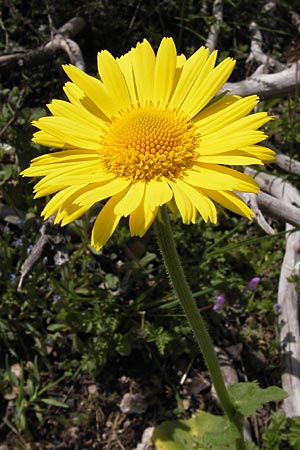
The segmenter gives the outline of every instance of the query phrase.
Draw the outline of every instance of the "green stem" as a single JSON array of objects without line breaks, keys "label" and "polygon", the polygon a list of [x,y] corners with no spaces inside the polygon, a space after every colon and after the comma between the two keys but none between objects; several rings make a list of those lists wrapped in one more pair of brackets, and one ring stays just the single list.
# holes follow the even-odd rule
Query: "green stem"
[{"label": "green stem", "polygon": [[182,267],[176,248],[167,211],[165,207],[161,207],[161,220],[156,219],[156,230],[159,244],[166,267],[172,284],[189,322],[192,328],[206,363],[220,403],[225,413],[231,422],[239,431],[241,438],[237,444],[239,450],[243,450],[246,448],[243,438],[243,421],[242,417],[237,411],[235,406],[230,397],[224,382],[220,367],[213,345],[200,312],[193,298]]}]

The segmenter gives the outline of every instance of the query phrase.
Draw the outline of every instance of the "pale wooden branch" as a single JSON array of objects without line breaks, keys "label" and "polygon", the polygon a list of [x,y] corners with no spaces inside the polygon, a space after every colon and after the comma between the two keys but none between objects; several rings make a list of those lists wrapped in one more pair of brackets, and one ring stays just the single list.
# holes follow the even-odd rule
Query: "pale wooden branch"
[{"label": "pale wooden branch", "polygon": [[56,251],[58,245],[63,241],[63,237],[61,233],[57,231],[57,227],[53,226],[54,220],[54,216],[52,216],[45,221],[44,221],[40,229],[40,236],[38,240],[33,247],[31,251],[22,265],[20,271],[20,277],[17,289],[17,292],[21,292],[24,280],[27,275],[31,272],[33,268],[42,257],[48,245],[53,246]]},{"label": "pale wooden branch", "polygon": [[258,198],[261,193],[259,195],[248,193],[237,192],[237,193],[249,207],[250,207],[254,214],[254,218],[258,224],[267,234],[271,235],[275,234],[275,232],[271,226],[267,221],[263,213],[262,213]]},{"label": "pale wooden branch", "polygon": [[215,20],[215,22],[211,25],[207,39],[205,45],[207,47],[212,51],[216,48],[220,29],[220,25],[223,19],[223,1],[221,0],[215,0],[213,4],[213,7],[212,14]]},{"label": "pale wooden branch", "polygon": [[254,178],[258,183],[262,191],[263,191],[277,198],[282,200],[283,198],[287,205],[294,205],[300,208],[300,193],[298,189],[294,187],[291,183],[277,176],[272,175],[268,173],[255,171],[253,168],[247,167],[244,172]]},{"label": "pale wooden branch", "polygon": [[83,57],[79,46],[71,38],[79,33],[85,27],[85,20],[79,17],[74,17],[55,32],[52,39],[44,45],[34,50],[19,52],[12,54],[4,55],[0,56],[0,67],[1,73],[6,73],[10,71],[16,70],[23,66],[28,66],[26,65],[34,66],[47,63],[59,49],[66,52],[71,62],[75,65],[83,70],[85,66]]},{"label": "pale wooden branch", "polygon": [[262,192],[258,193],[258,204],[264,214],[268,215],[272,217],[276,218],[281,221],[291,223],[295,227],[300,227],[300,209],[297,207],[289,205],[285,200],[276,199],[272,196]]},{"label": "pale wooden branch", "polygon": [[277,154],[276,157],[276,165],[280,168],[288,172],[296,175],[300,175],[300,162],[292,158],[282,154]]},{"label": "pale wooden branch", "polygon": [[300,65],[299,60],[297,63],[291,64],[283,70],[279,72],[267,74],[259,74],[253,75],[241,81],[235,82],[227,82],[219,92],[230,92],[228,93],[244,96],[256,94],[263,100],[273,98],[277,98],[289,94],[294,94],[299,89],[300,83],[300,75],[299,73]]},{"label": "pale wooden branch", "polygon": [[[278,289],[278,303],[280,306],[279,312],[280,340],[282,352],[282,387],[290,395],[283,403],[283,409],[287,417],[300,416],[300,340],[298,298],[296,283],[300,273],[298,268],[300,265],[300,231],[294,231],[294,227],[300,228],[300,191],[290,183],[278,177],[262,172],[257,172],[251,168],[246,168],[245,172],[254,177],[260,186],[261,190],[257,197],[258,206],[264,213],[277,218],[286,222],[286,246],[285,255],[282,264]],[[293,163],[295,161],[281,157],[285,155],[277,155],[277,161],[283,161],[284,165]]]},{"label": "pale wooden branch", "polygon": [[[282,387],[290,396],[283,401],[283,409],[287,417],[300,416],[300,342],[298,300],[297,287],[296,285],[299,272],[297,268],[300,263],[300,231],[295,231],[286,234],[286,249],[281,269],[278,291],[278,302],[280,306],[279,320],[280,330],[280,340],[282,351]],[[286,231],[292,230],[292,226],[286,223]],[[297,276],[294,282],[292,277]]]},{"label": "pale wooden branch", "polygon": [[[245,173],[256,179],[261,189],[256,198],[257,204],[256,206],[253,202],[251,194],[239,194],[253,210],[258,223],[264,231],[268,232],[268,226],[265,226],[266,220],[261,219],[266,215],[276,218],[284,222],[290,223],[296,227],[300,227],[300,192],[290,183],[279,178],[264,172],[258,172],[248,166],[245,170]],[[272,232],[268,234],[274,234]]]},{"label": "pale wooden branch", "polygon": [[247,63],[253,60],[267,68],[270,68],[277,71],[284,70],[285,66],[281,63],[269,55],[264,53],[263,48],[263,40],[262,35],[260,31],[256,22],[252,21],[250,25],[250,30],[252,37],[250,47],[250,53],[247,59]]},{"label": "pale wooden branch", "polygon": [[300,15],[295,11],[291,11],[290,16],[291,16],[291,20],[293,24],[297,29],[298,34],[300,35]]}]

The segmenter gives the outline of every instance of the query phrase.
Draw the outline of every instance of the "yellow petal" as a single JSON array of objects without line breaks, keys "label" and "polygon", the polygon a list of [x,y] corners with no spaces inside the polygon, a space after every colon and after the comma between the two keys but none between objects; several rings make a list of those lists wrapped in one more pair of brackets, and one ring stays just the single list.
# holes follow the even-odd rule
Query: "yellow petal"
[{"label": "yellow petal", "polygon": [[268,147],[257,145],[253,146],[245,146],[243,147],[243,151],[250,155],[252,155],[258,158],[264,162],[266,163],[275,161],[276,153]]},{"label": "yellow petal", "polygon": [[213,171],[213,170],[205,172],[205,168],[201,171],[200,166],[198,171],[188,170],[182,178],[185,183],[202,188],[221,190],[231,190],[237,188],[238,180],[234,177],[226,174],[222,174],[222,172],[217,170]]},{"label": "yellow petal", "polygon": [[207,195],[215,201],[224,207],[232,211],[249,219],[251,219],[254,214],[250,208],[245,204],[243,200],[235,194],[231,192],[206,191]]},{"label": "yellow petal", "polygon": [[46,134],[53,135],[57,139],[61,139],[61,141],[65,143],[65,147],[71,144],[73,146],[81,148],[99,150],[99,141],[102,133],[100,128],[96,129],[85,124],[80,128],[78,123],[64,117],[58,117],[52,116],[50,117],[43,117],[38,120],[33,122],[33,125],[48,133]]},{"label": "yellow petal", "polygon": [[[228,165],[253,165],[253,164],[257,165],[261,165],[264,163],[261,159],[248,154],[245,152],[236,150],[234,151],[211,155],[201,156],[197,159],[198,162],[203,163],[221,164]],[[270,159],[271,162],[274,159]]]},{"label": "yellow petal", "polygon": [[243,150],[244,145],[245,146],[249,147],[266,139],[267,135],[263,132],[254,130],[241,129],[231,134],[230,133],[226,134],[221,131],[219,133],[215,133],[201,137],[199,147],[199,152],[201,156],[219,154],[238,149],[239,150]]},{"label": "yellow petal", "polygon": [[92,114],[96,116],[105,121],[110,121],[107,117],[96,105],[91,98],[90,98],[75,84],[71,82],[66,82],[63,89],[67,97],[71,103],[76,105],[78,104],[80,105]]},{"label": "yellow petal", "polygon": [[177,54],[175,45],[173,39],[169,38],[163,38],[157,52],[154,76],[154,85],[153,100],[154,104],[158,104],[162,107],[165,107],[167,105],[173,86],[175,73],[177,62]]},{"label": "yellow petal", "polygon": [[201,135],[213,133],[222,129],[250,113],[260,99],[255,95],[244,98],[240,98],[236,96],[231,96],[225,97],[214,103],[199,113],[193,120],[194,123],[201,134]]},{"label": "yellow petal", "polygon": [[60,170],[56,169],[49,173],[36,184],[34,190],[39,193],[38,197],[42,196],[41,191],[45,188],[53,186],[62,185],[68,186],[69,185],[89,185],[95,183],[100,186],[106,184],[116,178],[113,173],[107,173],[100,170],[95,169],[94,165],[89,167],[86,164],[84,168],[73,166]]},{"label": "yellow petal", "polygon": [[179,212],[182,218],[183,223],[188,224],[192,221],[192,219],[194,216],[194,206],[184,190],[182,189],[180,183],[179,185],[178,180],[170,181],[169,179],[169,183],[174,195],[174,199]]},{"label": "yellow petal", "polygon": [[53,100],[51,104],[47,105],[51,113],[55,116],[59,116],[64,117],[78,123],[83,124],[89,128],[92,128],[96,130],[101,129],[102,133],[106,131],[108,127],[108,124],[89,112],[87,109],[78,104],[72,104],[68,102],[60,100]]},{"label": "yellow petal", "polygon": [[119,65],[117,62],[107,50],[98,53],[98,71],[102,81],[104,85],[108,95],[112,98],[118,98],[118,107],[125,110],[129,108],[131,104],[131,100],[126,82]]},{"label": "yellow petal", "polygon": [[114,211],[116,204],[120,201],[124,194],[122,191],[115,195],[110,199],[109,199],[98,215],[92,230],[91,243],[98,251],[104,246],[108,240],[112,235],[116,228],[120,220],[121,216],[117,216]]},{"label": "yellow petal", "polygon": [[71,162],[84,162],[88,160],[99,160],[99,154],[95,153],[94,151],[81,149],[74,149],[70,150],[67,150],[45,154],[37,157],[30,162],[36,166],[40,165],[41,166],[49,167],[57,165],[61,167],[62,164],[68,164]]},{"label": "yellow petal", "polygon": [[142,43],[138,43],[135,49],[131,51],[132,62],[132,66],[137,97],[139,101],[142,106],[147,102],[153,101],[154,74],[155,66],[155,55],[153,50],[151,46],[145,38]]},{"label": "yellow petal", "polygon": [[221,87],[228,79],[235,65],[235,61],[228,57],[212,70],[211,62],[215,63],[216,54],[213,52],[208,59],[204,66],[203,75],[201,74],[192,87],[182,105],[183,110],[191,117],[193,117],[201,111],[217,93]]},{"label": "yellow petal", "polygon": [[104,199],[115,195],[127,188],[131,184],[130,180],[119,178],[115,178],[115,179],[103,185],[100,185],[96,183],[90,185],[86,187],[86,192],[81,195],[77,197],[76,203],[80,206],[87,204],[91,205]]},{"label": "yellow petal", "polygon": [[206,223],[209,219],[211,223],[217,223],[217,215],[216,208],[214,204],[206,194],[196,187],[191,186],[187,184],[180,180],[177,180],[178,187],[179,185],[183,192],[184,191]]},{"label": "yellow petal", "polygon": [[[57,212],[62,206],[64,202],[68,202],[70,198],[72,199],[74,195],[75,194],[81,191],[82,187],[83,186],[70,186],[62,190],[52,197],[43,210],[41,214],[46,219]],[[56,219],[55,223],[59,222],[60,221]]]},{"label": "yellow petal", "polygon": [[129,190],[127,192],[117,205],[116,204],[115,210],[115,214],[117,215],[126,217],[134,211],[140,204],[144,196],[145,185],[144,181],[139,183],[136,183],[130,186]]},{"label": "yellow petal", "polygon": [[125,55],[124,55],[119,58],[117,58],[117,62],[119,65],[121,71],[126,81],[126,83],[130,97],[132,105],[136,108],[138,103],[137,98],[137,92],[136,87],[133,70],[132,54],[130,52]]},{"label": "yellow petal", "polygon": [[149,204],[149,191],[145,189],[144,197],[137,208],[130,214],[129,218],[129,222],[130,232],[132,236],[138,236],[142,237],[148,230],[152,224],[156,217],[158,211],[158,207],[151,211]]},{"label": "yellow petal", "polygon": [[63,148],[65,144],[65,139],[61,139],[53,136],[43,131],[37,131],[39,132],[35,132],[33,136],[32,141],[38,144],[50,147],[57,148]]},{"label": "yellow petal", "polygon": [[183,65],[179,80],[177,84],[174,92],[170,101],[170,108],[179,108],[187,96],[191,88],[200,75],[204,64],[208,57],[209,49],[202,46],[202,47],[195,52]]},{"label": "yellow petal", "polygon": [[71,65],[63,65],[63,68],[69,77],[92,101],[98,108],[101,111],[109,118],[118,112],[118,107],[114,100],[107,92],[103,84],[98,80],[94,77],[88,75],[76,67]]},{"label": "yellow petal", "polygon": [[[221,177],[224,176],[229,177],[229,179],[234,179],[235,187],[234,189],[241,191],[257,193],[259,188],[258,183],[250,176],[230,168],[212,164],[205,164],[196,164],[193,166],[193,170],[201,172],[198,174],[201,178],[204,170],[210,177],[210,175],[214,177],[217,176]],[[220,188],[221,191],[225,189]],[[207,186],[208,189],[212,189],[210,188]]]},{"label": "yellow petal", "polygon": [[146,187],[147,192],[149,192],[149,199],[148,201],[150,209],[153,211],[159,206],[161,206],[169,202],[173,196],[173,193],[166,180],[156,180],[152,179],[147,182]]}]

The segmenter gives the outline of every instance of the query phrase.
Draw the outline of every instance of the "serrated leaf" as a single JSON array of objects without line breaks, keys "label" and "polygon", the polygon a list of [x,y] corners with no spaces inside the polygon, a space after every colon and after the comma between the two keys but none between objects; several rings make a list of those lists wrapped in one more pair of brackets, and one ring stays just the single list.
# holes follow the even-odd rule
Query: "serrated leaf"
[{"label": "serrated leaf", "polygon": [[199,412],[194,418],[186,420],[181,420],[167,421],[163,423],[155,429],[152,440],[153,440],[155,450],[236,450],[236,444],[237,432],[230,427],[226,417],[217,416],[204,412]]},{"label": "serrated leaf", "polygon": [[238,383],[228,386],[228,390],[230,395],[234,401],[236,405],[238,410],[242,415],[246,417],[250,416],[256,412],[263,404],[271,401],[282,400],[288,397],[288,394],[282,389],[276,386],[272,386],[265,389],[260,388],[256,382],[250,382],[248,383]]},{"label": "serrated leaf", "polygon": [[204,434],[203,439],[204,448],[219,450],[232,449],[236,450],[236,440],[240,437],[239,433],[235,427],[229,425],[222,431],[218,429],[213,432],[208,432]]},{"label": "serrated leaf", "polygon": [[40,401],[46,404],[51,406],[55,406],[67,409],[70,407],[66,404],[62,402],[52,398],[44,398]]}]

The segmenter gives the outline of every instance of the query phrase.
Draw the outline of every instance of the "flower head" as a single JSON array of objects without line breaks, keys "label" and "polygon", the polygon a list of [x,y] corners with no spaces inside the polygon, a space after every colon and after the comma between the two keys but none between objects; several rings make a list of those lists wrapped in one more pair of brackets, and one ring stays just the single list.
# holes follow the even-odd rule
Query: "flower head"
[{"label": "flower head", "polygon": [[215,301],[215,305],[214,303],[213,309],[214,311],[218,311],[218,310],[222,309],[225,303],[225,298],[224,294],[220,294],[216,296]]},{"label": "flower head", "polygon": [[97,217],[92,232],[92,245],[100,249],[113,233],[121,218],[128,216],[131,235],[143,236],[157,216],[161,206],[167,204],[172,211],[179,212],[184,223],[195,223],[198,213],[207,221],[217,223],[216,203],[249,219],[253,213],[234,191],[257,193],[259,185],[250,177],[225,165],[261,164],[275,159],[272,151],[257,144],[266,138],[265,133],[257,130],[271,119],[263,112],[248,115],[258,102],[256,94],[244,98],[234,95],[214,99],[216,94],[229,77],[236,62],[229,57],[216,66],[217,51],[211,53],[203,46],[189,58],[177,54],[172,38],[163,38],[156,55],[146,39],[123,56],[115,59],[108,51],[101,51],[98,55],[99,80],[70,65],[63,66],[71,82],[65,83],[64,90],[69,101],[53,100],[48,107],[52,115],[32,122],[40,130],[34,134],[33,141],[50,147],[63,148],[64,150],[35,158],[21,175],[43,177],[35,186],[35,198],[55,193],[41,214],[46,218],[56,213],[55,223],[69,224],[98,202],[107,200]]},{"label": "flower head", "polygon": [[259,282],[260,284],[261,278],[257,276],[251,279],[245,287],[244,291],[252,290],[256,290],[258,286]]}]

